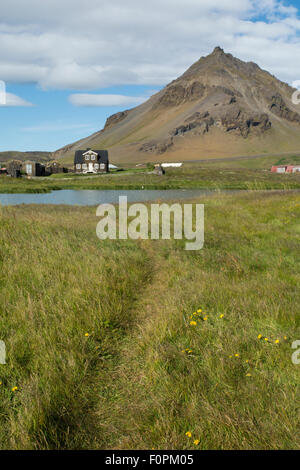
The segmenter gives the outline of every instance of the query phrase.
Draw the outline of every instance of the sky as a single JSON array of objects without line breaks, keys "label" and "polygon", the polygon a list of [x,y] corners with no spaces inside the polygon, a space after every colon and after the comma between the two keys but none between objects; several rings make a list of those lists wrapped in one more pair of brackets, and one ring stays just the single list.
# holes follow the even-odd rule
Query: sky
[{"label": "sky", "polygon": [[110,115],[140,104],[184,72],[192,63],[211,52],[217,45],[243,60],[255,62],[282,80],[291,84],[300,79],[300,0],[125,0],[88,0],[2,0],[0,14],[0,151],[10,150],[29,151],[53,151],[103,128],[106,120]]}]

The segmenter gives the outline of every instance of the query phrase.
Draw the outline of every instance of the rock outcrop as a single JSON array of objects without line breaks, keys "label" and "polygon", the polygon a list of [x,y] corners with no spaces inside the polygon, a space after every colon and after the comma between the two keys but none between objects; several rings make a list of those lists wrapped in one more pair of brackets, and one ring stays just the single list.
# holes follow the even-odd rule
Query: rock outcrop
[{"label": "rock outcrop", "polygon": [[288,108],[288,107],[280,94],[276,94],[271,97],[271,103],[269,107],[270,111],[278,116],[291,122],[300,123],[300,115],[297,113]]},{"label": "rock outcrop", "polygon": [[105,124],[104,129],[105,130],[112,127],[113,126],[122,121],[128,116],[129,112],[129,110],[125,110],[127,111],[119,112],[117,113],[112,115],[107,119]]}]

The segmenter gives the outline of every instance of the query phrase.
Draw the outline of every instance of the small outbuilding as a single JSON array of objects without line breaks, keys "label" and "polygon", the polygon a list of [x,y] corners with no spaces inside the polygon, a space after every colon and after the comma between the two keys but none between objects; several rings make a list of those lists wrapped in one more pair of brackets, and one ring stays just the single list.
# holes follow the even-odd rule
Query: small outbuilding
[{"label": "small outbuilding", "polygon": [[184,163],[163,163],[160,165],[164,168],[181,168],[183,164]]},{"label": "small outbuilding", "polygon": [[283,165],[279,165],[281,166],[272,166],[271,171],[271,172],[276,173],[286,173],[286,169],[287,167]]},{"label": "small outbuilding", "polygon": [[300,172],[300,165],[281,165],[277,166],[275,165],[271,167],[271,172],[280,173],[295,173]]},{"label": "small outbuilding", "polygon": [[67,173],[68,171],[68,169],[62,166],[57,160],[52,160],[54,161],[50,161],[46,166],[46,174],[52,174]]},{"label": "small outbuilding", "polygon": [[17,160],[11,160],[8,164],[7,168],[7,172],[11,177],[15,177],[16,178],[21,177],[22,163],[21,161]]},{"label": "small outbuilding", "polygon": [[45,176],[45,167],[44,165],[37,162],[30,161],[26,161],[22,166],[22,168],[24,172],[27,176]]},{"label": "small outbuilding", "polygon": [[154,174],[161,176],[165,174],[165,171],[161,164],[155,164],[154,167]]},{"label": "small outbuilding", "polygon": [[300,165],[289,165],[288,167],[287,165],[286,172],[289,173],[295,173],[300,172]]}]

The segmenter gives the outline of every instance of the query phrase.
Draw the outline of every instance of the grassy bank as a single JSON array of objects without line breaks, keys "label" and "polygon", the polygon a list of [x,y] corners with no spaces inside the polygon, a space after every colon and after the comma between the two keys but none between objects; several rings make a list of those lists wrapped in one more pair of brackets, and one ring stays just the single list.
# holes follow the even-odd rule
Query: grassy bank
[{"label": "grassy bank", "polygon": [[228,167],[220,168],[212,164],[206,166],[198,164],[186,164],[180,169],[167,169],[165,176],[159,176],[140,170],[128,170],[107,175],[91,176],[61,175],[57,177],[38,178],[30,180],[24,178],[16,180],[5,176],[0,177],[0,193],[35,193],[64,189],[71,189],[75,190],[86,189],[181,189],[279,189],[300,189],[300,174],[273,174],[268,170],[260,168],[255,169],[249,168]]},{"label": "grassy bank", "polygon": [[300,196],[293,194],[274,193],[211,197],[206,199],[206,224],[204,249],[198,252],[186,252],[182,241],[99,241],[95,233],[97,221],[94,208],[38,207],[1,208],[0,232],[0,331],[7,348],[7,365],[0,365],[0,443],[2,449],[120,448],[191,449],[280,449],[299,448],[299,367],[291,362],[291,342],[300,338],[299,297]]}]

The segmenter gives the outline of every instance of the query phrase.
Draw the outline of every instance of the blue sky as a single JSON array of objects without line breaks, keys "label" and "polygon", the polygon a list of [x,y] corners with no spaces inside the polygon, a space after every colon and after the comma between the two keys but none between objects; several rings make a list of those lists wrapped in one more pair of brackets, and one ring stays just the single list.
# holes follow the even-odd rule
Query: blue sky
[{"label": "blue sky", "polygon": [[145,2],[138,0],[112,0],[108,2],[101,0],[90,0],[88,4],[78,0],[11,0],[1,7],[0,30],[0,78],[6,85],[6,104],[0,105],[1,132],[0,150],[47,150],[52,151],[101,129],[107,117],[114,113],[139,104],[179,75],[201,56],[209,54],[215,46],[219,45],[241,59],[254,61],[281,79],[290,83],[300,79],[300,1],[256,0],[156,0]]}]

